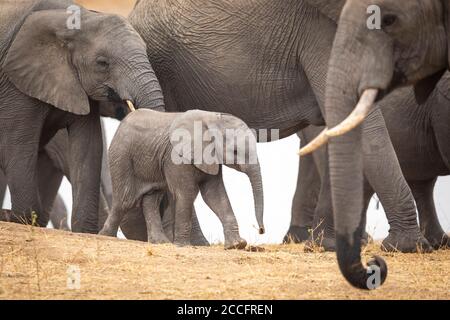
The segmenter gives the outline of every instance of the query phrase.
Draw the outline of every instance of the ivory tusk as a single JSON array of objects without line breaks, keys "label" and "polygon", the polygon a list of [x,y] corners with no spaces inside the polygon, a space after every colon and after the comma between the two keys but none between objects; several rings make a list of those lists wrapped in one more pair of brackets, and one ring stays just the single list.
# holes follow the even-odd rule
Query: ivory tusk
[{"label": "ivory tusk", "polygon": [[132,112],[136,111],[136,110],[133,104],[130,100],[126,100],[126,102],[130,111]]},{"label": "ivory tusk", "polygon": [[369,113],[377,97],[378,93],[378,89],[366,89],[363,93],[357,105],[354,110],[345,120],[335,127],[327,131],[326,135],[329,137],[335,137],[343,135],[349,132],[361,124],[365,119]]},{"label": "ivory tusk", "polygon": [[304,156],[313,152],[329,141],[329,138],[340,136],[345,134],[349,132],[361,124],[365,119],[369,113],[377,97],[378,93],[378,89],[368,89],[365,90],[353,112],[343,121],[338,125],[331,129],[326,129],[317,137],[307,145],[300,150],[299,155]]},{"label": "ivory tusk", "polygon": [[313,152],[328,142],[329,138],[327,135],[328,128],[324,128],[326,129],[318,136],[312,141],[300,150],[299,153],[300,156],[304,156],[309,154]]}]

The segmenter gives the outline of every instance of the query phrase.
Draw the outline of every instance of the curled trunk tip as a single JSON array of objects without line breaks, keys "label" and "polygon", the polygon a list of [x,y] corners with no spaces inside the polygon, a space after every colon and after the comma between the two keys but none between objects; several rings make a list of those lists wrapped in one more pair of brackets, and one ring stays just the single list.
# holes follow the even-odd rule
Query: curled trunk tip
[{"label": "curled trunk tip", "polygon": [[371,290],[376,289],[382,285],[387,278],[388,270],[386,263],[381,257],[375,256],[367,263],[368,268],[364,267],[361,261],[361,243],[360,239],[351,243],[347,239],[349,237],[337,235],[336,240],[337,258],[340,270],[347,281],[354,287],[365,290]]}]

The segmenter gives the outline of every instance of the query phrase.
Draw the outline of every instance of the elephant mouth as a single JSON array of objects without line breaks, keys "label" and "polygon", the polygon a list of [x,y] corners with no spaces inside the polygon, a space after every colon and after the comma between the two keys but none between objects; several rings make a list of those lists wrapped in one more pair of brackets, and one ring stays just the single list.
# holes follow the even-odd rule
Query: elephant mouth
[{"label": "elephant mouth", "polygon": [[124,102],[124,101],[120,96],[113,88],[109,87],[107,87],[107,97],[108,101],[115,102]]},{"label": "elephant mouth", "polygon": [[[134,104],[132,100],[128,99],[125,99],[121,98],[119,94],[112,88],[111,87],[107,87],[107,99],[112,102],[116,103],[120,103],[123,106],[127,106],[130,112],[134,112],[136,109]],[[121,120],[125,117],[127,113],[124,111],[125,107],[117,107],[115,111],[117,119]]]}]

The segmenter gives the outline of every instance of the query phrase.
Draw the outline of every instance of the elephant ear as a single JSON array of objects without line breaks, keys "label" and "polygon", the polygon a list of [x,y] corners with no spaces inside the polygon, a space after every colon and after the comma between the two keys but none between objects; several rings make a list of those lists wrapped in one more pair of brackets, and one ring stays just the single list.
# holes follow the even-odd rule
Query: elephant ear
[{"label": "elephant ear", "polygon": [[77,71],[71,62],[70,49],[72,39],[76,37],[80,30],[69,30],[67,26],[69,15],[65,10],[45,10],[32,13],[25,21],[13,40],[2,67],[10,81],[22,92],[27,95],[52,105],[59,109],[79,115],[85,115],[90,112],[89,99],[81,85]]},{"label": "elephant ear", "polygon": [[444,12],[444,22],[446,30],[447,38],[447,43],[448,53],[447,51],[448,59],[448,68],[450,71],[450,0],[442,0]]},{"label": "elephant ear", "polygon": [[220,170],[220,155],[222,152],[221,143],[210,134],[215,129],[211,127],[210,119],[211,115],[207,112],[197,110],[193,110],[185,113],[172,123],[170,130],[170,139],[173,147],[176,154],[182,158],[183,162],[192,164],[204,173],[211,175],[217,175]]},{"label": "elephant ear", "polygon": [[307,3],[316,8],[323,14],[328,17],[332,20],[337,23],[341,14],[343,8],[346,2],[346,0],[306,0]]}]

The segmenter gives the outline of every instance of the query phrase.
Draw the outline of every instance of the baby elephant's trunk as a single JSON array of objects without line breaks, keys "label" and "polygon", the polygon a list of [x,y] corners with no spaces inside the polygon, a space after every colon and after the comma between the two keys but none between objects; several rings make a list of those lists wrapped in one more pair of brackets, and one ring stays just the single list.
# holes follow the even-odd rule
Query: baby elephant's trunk
[{"label": "baby elephant's trunk", "polygon": [[258,224],[259,230],[259,234],[264,234],[265,232],[264,224],[263,220],[264,206],[264,199],[262,181],[261,172],[259,163],[255,164],[247,165],[244,171],[249,178],[252,187],[254,200],[256,219]]}]

